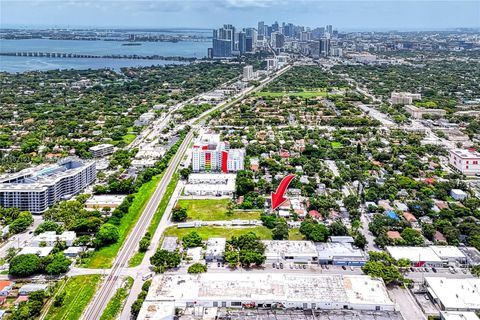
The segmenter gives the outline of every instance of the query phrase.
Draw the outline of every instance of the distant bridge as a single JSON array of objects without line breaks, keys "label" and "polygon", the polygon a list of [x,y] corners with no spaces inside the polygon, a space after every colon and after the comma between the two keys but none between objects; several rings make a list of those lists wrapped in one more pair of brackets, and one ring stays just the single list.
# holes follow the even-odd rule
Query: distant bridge
[{"label": "distant bridge", "polygon": [[0,56],[6,56],[29,57],[35,57],[58,58],[80,58],[103,59],[135,59],[158,60],[183,61],[192,61],[197,59],[193,57],[163,56],[157,55],[142,56],[144,55],[121,55],[119,54],[105,55],[85,54],[69,53],[47,52],[0,52]]}]

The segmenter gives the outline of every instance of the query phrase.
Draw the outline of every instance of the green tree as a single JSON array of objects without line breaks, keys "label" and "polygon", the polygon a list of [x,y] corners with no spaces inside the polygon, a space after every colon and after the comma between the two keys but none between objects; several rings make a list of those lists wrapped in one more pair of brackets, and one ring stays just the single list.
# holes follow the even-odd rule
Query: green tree
[{"label": "green tree", "polygon": [[58,234],[59,233],[61,233],[63,228],[57,223],[53,221],[48,220],[43,222],[35,229],[34,234],[37,235],[44,232],[50,231],[54,231]]},{"label": "green tree", "polygon": [[167,269],[171,268],[175,268],[179,266],[181,262],[181,258],[178,252],[177,251],[173,252],[170,252],[166,250],[157,250],[154,255],[150,258],[150,263],[154,266],[156,271],[159,272],[163,272]]},{"label": "green tree", "polygon": [[474,276],[479,277],[480,277],[480,265],[476,265],[471,267],[471,272]]},{"label": "green tree", "polygon": [[10,224],[9,232],[12,234],[16,234],[26,230],[33,222],[33,218],[31,213],[27,211],[24,211],[19,213],[18,217]]},{"label": "green tree", "polygon": [[119,236],[118,228],[112,224],[106,223],[105,224],[101,226],[95,237],[97,239],[95,239],[97,247],[99,247],[118,242]]},{"label": "green tree", "polygon": [[198,233],[194,231],[192,231],[184,236],[182,239],[183,247],[186,248],[198,247],[202,245],[202,239]]},{"label": "green tree", "polygon": [[402,277],[399,271],[395,266],[391,265],[385,265],[384,263],[377,261],[368,261],[362,268],[363,272],[368,275],[372,277],[382,278],[387,285],[401,281]]},{"label": "green tree", "polygon": [[187,209],[179,206],[177,204],[172,210],[172,220],[176,222],[182,222],[186,221],[188,216],[187,213]]},{"label": "green tree", "polygon": [[67,258],[66,258],[62,252],[58,252],[53,256],[53,260],[49,263],[46,265],[45,270],[48,274],[52,275],[56,275],[60,274],[65,273],[67,272],[71,263],[71,261]]},{"label": "green tree", "polygon": [[412,246],[420,246],[424,244],[424,240],[423,237],[420,232],[408,227],[403,230],[401,234],[402,239],[404,240],[407,245]]},{"label": "green tree", "polygon": [[150,239],[143,236],[139,243],[139,251],[142,252],[146,252],[148,249],[150,245]]},{"label": "green tree", "polygon": [[348,230],[341,220],[337,220],[333,222],[329,227],[331,235],[336,236],[344,236],[348,235]]},{"label": "green tree", "polygon": [[239,253],[236,251],[226,251],[224,255],[225,260],[228,264],[230,267],[234,267],[238,265],[239,261]]},{"label": "green tree", "polygon": [[299,231],[307,238],[305,239],[311,240],[317,242],[326,242],[328,238],[329,234],[329,229],[325,225],[321,224],[314,220],[308,215],[301,224]]},{"label": "green tree", "polygon": [[18,255],[11,259],[9,267],[9,274],[16,276],[29,276],[37,273],[42,271],[42,264],[41,260],[39,256],[35,254],[25,254],[23,255]]},{"label": "green tree", "polygon": [[281,218],[282,219],[277,219],[275,226],[272,231],[272,238],[275,240],[283,240],[288,239],[289,232],[288,231],[288,227],[287,223],[285,219]]},{"label": "green tree", "polygon": [[365,236],[363,234],[359,233],[354,239],[354,245],[359,248],[364,249],[367,244],[367,240]]},{"label": "green tree", "polygon": [[207,266],[203,264],[199,263],[195,263],[188,267],[188,273],[203,273],[207,271]]}]

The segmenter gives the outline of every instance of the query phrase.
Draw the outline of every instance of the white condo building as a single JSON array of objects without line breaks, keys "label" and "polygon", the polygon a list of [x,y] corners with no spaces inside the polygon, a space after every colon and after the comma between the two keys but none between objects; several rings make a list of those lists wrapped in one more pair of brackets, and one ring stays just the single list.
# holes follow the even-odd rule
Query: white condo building
[{"label": "white condo building", "polygon": [[246,81],[252,80],[254,77],[253,66],[249,65],[248,65],[243,68],[243,80]]},{"label": "white condo building", "polygon": [[193,146],[192,155],[192,168],[194,172],[210,171],[233,172],[244,169],[244,149],[230,149],[228,142],[220,142],[220,138],[218,134],[207,133],[202,135],[198,142]]},{"label": "white condo building", "polygon": [[106,155],[112,154],[114,151],[114,146],[111,144],[101,144],[89,148],[89,150],[95,158],[96,157],[103,157]]},{"label": "white condo building", "polygon": [[394,104],[411,105],[414,100],[421,100],[421,94],[417,94],[405,92],[392,92],[391,95],[391,100],[392,104]]},{"label": "white condo building", "polygon": [[454,167],[462,173],[466,175],[472,176],[480,173],[480,153],[472,149],[454,149],[450,150],[449,159],[449,164]]},{"label": "white condo building", "polygon": [[95,161],[86,161],[76,158],[67,158],[60,161],[55,165],[30,168],[26,169],[14,174],[9,174],[5,175],[0,178],[0,206],[5,207],[16,207],[23,211],[30,211],[37,214],[45,212],[49,207],[62,200],[67,199],[74,195],[79,193],[96,179],[96,166]]}]

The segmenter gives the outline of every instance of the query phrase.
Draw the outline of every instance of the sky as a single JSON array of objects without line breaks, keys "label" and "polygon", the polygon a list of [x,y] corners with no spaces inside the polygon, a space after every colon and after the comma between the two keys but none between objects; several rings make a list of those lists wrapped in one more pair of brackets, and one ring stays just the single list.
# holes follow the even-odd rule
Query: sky
[{"label": "sky", "polygon": [[264,21],[268,24],[278,21],[313,27],[331,24],[340,31],[364,30],[441,30],[462,27],[480,27],[480,0],[434,0],[426,1],[404,0],[382,0],[372,1],[350,0],[137,0],[0,0],[0,27],[95,27],[118,28],[158,28],[173,27],[196,28],[215,28],[227,23],[240,27],[256,26],[258,21]]}]

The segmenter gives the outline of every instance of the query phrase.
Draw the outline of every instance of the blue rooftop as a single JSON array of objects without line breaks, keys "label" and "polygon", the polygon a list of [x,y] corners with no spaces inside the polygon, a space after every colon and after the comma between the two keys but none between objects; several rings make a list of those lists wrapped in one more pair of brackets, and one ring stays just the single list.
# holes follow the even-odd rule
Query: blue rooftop
[{"label": "blue rooftop", "polygon": [[399,218],[395,212],[390,210],[386,212],[386,215],[390,218],[395,220],[399,220]]}]

